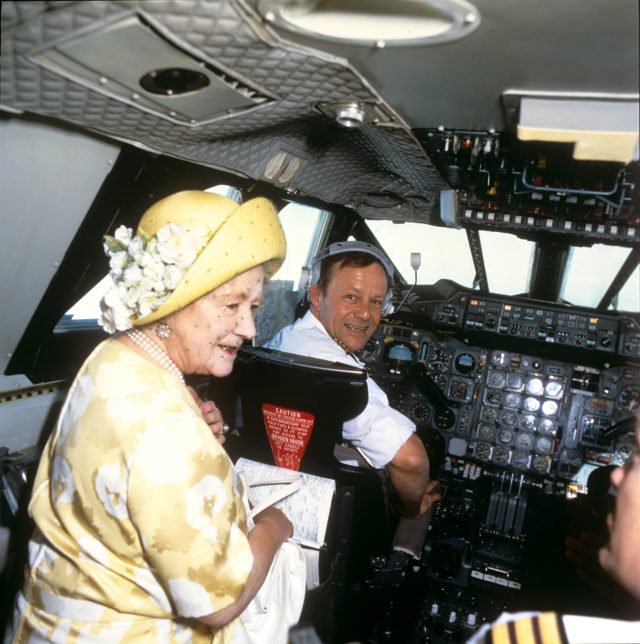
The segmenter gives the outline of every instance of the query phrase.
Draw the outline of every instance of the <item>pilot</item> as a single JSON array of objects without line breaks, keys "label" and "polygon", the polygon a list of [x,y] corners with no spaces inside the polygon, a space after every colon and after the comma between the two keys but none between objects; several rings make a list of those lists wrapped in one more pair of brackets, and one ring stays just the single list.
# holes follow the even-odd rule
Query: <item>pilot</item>
[{"label": "pilot", "polygon": [[495,623],[484,625],[466,644],[516,644],[535,641],[544,644],[584,642],[609,644],[640,642],[640,603],[640,489],[640,413],[636,417],[636,448],[623,467],[616,467],[610,474],[612,493],[615,497],[615,507],[607,518],[609,533],[608,541],[595,552],[595,560],[589,564],[587,553],[582,550],[580,563],[583,567],[581,576],[608,599],[617,602],[618,613],[624,620],[572,615],[562,615],[553,612],[518,614],[502,614]]},{"label": "pilot", "polygon": [[[310,309],[303,317],[283,329],[265,345],[270,348],[286,352],[363,367],[355,352],[362,350],[378,326],[382,315],[391,312],[391,292],[393,268],[390,262],[376,247],[362,242],[350,241],[334,243],[322,251],[314,260],[309,294]],[[415,425],[406,417],[389,406],[387,396],[372,379],[368,378],[368,403],[362,414],[343,424],[343,440],[354,449],[351,453],[355,460],[336,454],[340,460],[380,470],[386,469],[392,486],[392,508],[408,520],[422,518],[440,496],[434,489],[438,482],[429,480],[429,460],[422,441],[415,433]],[[394,541],[394,549],[418,557],[423,546],[426,523],[421,529],[409,521],[401,522]]]}]

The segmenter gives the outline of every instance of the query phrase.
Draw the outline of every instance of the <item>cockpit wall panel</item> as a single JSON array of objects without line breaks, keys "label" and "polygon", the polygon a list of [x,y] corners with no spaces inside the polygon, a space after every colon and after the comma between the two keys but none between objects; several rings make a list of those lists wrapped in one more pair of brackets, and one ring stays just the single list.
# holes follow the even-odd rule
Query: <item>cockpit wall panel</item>
[{"label": "cockpit wall panel", "polygon": [[[66,253],[90,206],[119,153],[119,145],[69,129],[47,126],[34,121],[4,117],[0,122],[0,136],[3,142],[3,170],[0,174],[0,191],[3,197],[2,220],[2,253],[0,257],[0,271],[3,277],[0,286],[0,301],[2,305],[2,332],[0,336],[0,374],[4,373],[10,358]],[[26,379],[21,375],[0,376],[0,391],[27,384]]]}]

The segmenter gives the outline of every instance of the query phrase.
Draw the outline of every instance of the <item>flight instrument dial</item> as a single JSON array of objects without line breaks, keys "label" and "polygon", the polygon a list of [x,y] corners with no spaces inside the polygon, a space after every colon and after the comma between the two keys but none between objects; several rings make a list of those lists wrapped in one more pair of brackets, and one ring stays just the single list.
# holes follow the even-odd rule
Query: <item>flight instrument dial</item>
[{"label": "flight instrument dial", "polygon": [[640,385],[632,384],[622,388],[619,395],[619,401],[623,408],[629,411],[636,411],[640,406]]}]

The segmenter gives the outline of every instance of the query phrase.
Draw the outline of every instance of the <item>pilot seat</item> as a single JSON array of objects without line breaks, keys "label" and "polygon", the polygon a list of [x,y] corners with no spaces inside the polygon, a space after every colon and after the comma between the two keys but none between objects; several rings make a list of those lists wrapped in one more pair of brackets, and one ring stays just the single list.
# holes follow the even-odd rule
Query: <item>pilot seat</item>
[{"label": "pilot seat", "polygon": [[[227,379],[212,383],[211,396],[227,418],[237,417],[239,428],[229,433],[225,447],[234,462],[240,457],[334,479],[336,486],[324,545],[319,560],[320,586],[308,591],[300,623],[312,623],[323,642],[328,643],[344,637],[348,620],[353,619],[355,598],[366,585],[371,559],[389,552],[393,530],[378,473],[374,469],[351,466],[338,461],[334,454],[335,445],[341,443],[342,423],[360,414],[367,404],[366,370],[339,363],[285,353],[271,349],[243,346],[240,351],[234,370]],[[296,449],[283,450],[277,415],[297,418],[298,445]]]}]

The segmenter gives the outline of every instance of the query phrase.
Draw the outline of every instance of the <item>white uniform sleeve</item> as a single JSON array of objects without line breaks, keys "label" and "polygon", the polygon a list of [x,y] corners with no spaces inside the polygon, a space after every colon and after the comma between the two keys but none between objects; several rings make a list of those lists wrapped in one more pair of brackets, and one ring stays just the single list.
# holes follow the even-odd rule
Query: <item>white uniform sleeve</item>
[{"label": "white uniform sleeve", "polygon": [[343,428],[343,438],[351,443],[362,455],[372,467],[379,469],[387,465],[415,430],[415,425],[405,416],[389,406],[388,399],[382,389],[369,377],[367,381],[369,399],[365,410],[355,418],[344,423]]}]

